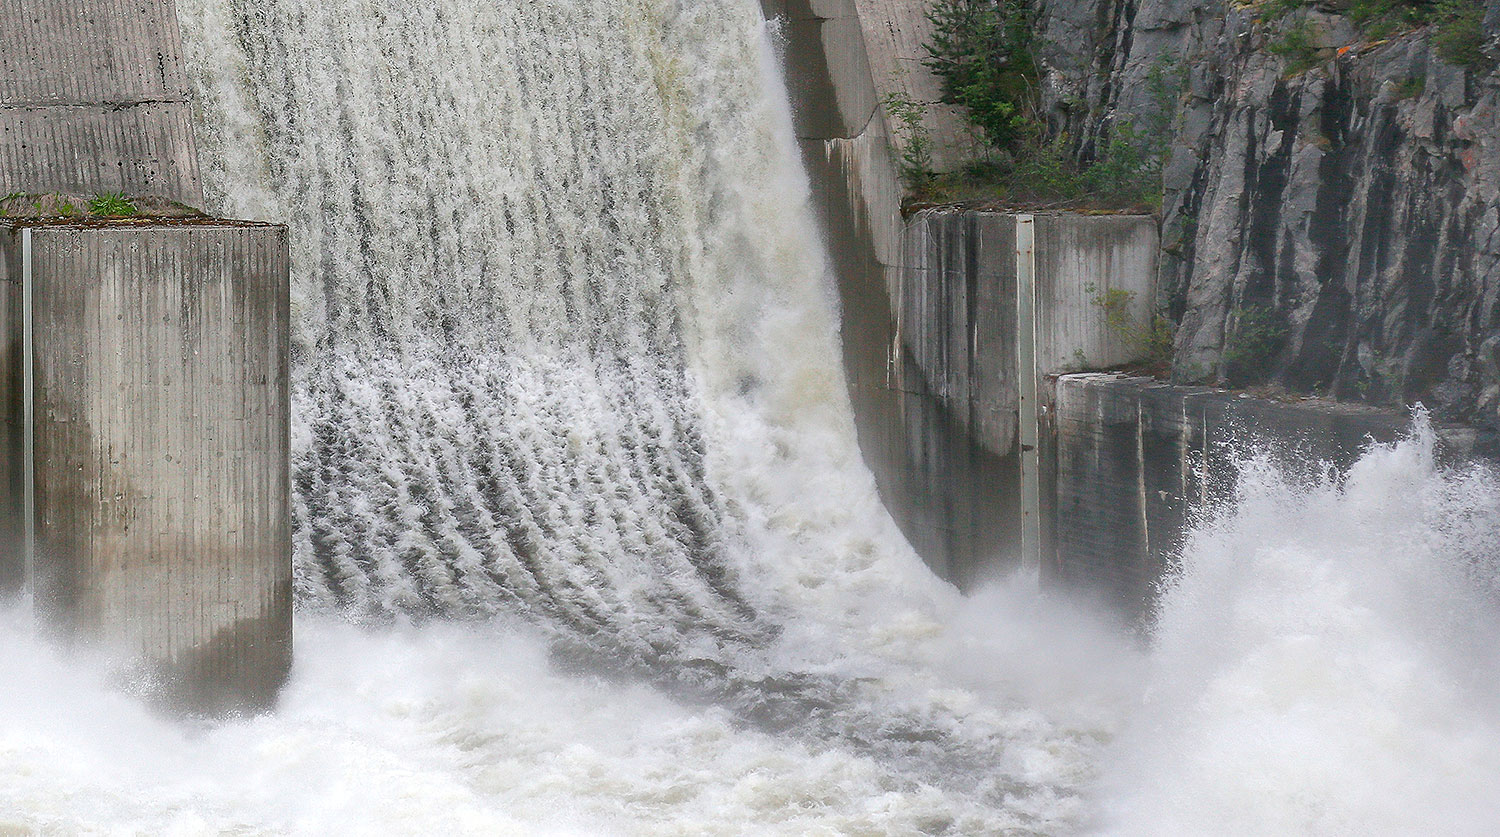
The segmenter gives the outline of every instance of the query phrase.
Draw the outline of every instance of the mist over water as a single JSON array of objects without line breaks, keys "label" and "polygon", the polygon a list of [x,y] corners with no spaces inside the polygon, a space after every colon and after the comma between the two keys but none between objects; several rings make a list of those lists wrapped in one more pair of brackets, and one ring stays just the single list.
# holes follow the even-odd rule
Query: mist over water
[{"label": "mist over water", "polygon": [[1438,470],[1429,432],[1366,457],[1346,482],[1308,482],[1253,463],[1236,502],[1204,513],[1146,651],[1096,609],[1016,578],[966,598],[933,578],[900,537],[860,460],[839,362],[836,303],[810,212],[768,33],[754,0],[453,0],[320,3],[303,0],[179,0],[213,210],[291,223],[294,235],[297,660],[279,708],[259,717],[190,726],[154,717],[92,661],[67,659],[32,638],[22,610],[0,611],[0,831],[184,834],[1158,834],[1425,833],[1412,824],[1456,823],[1449,833],[1483,833],[1500,819],[1482,789],[1497,786],[1497,608],[1500,494],[1490,474]]},{"label": "mist over water", "polygon": [[[849,669],[865,666],[872,683],[828,710],[856,721],[921,706],[944,730],[917,769],[842,743],[757,730],[724,706],[681,700],[645,680],[558,666],[547,632],[511,619],[360,627],[328,614],[302,613],[295,671],[277,712],[249,719],[192,726],[157,718],[88,661],[67,660],[34,639],[17,609],[0,610],[0,655],[8,676],[0,711],[0,827],[69,833],[658,834],[1488,834],[1500,820],[1493,789],[1500,774],[1497,547],[1500,542],[1500,490],[1493,472],[1435,467],[1431,432],[1419,426],[1410,441],[1371,450],[1345,480],[1309,479],[1247,457],[1239,496],[1205,515],[1162,602],[1149,650],[1140,651],[1078,603],[1037,596],[1024,582],[995,587],[922,616],[911,612],[867,617],[865,638],[846,636]],[[994,763],[932,782],[946,751],[989,735]],[[985,784],[1006,773],[1036,781],[1030,793],[995,796]],[[872,648],[899,662],[871,669]]]},{"label": "mist over water", "polygon": [[1236,497],[1198,526],[1184,550],[1182,572],[1166,587],[1153,633],[1149,677],[1139,712],[1117,743],[1105,779],[1108,832],[1124,834],[1453,834],[1493,834],[1500,824],[1500,644],[1500,482],[1490,469],[1439,469],[1431,426],[1419,416],[1407,441],[1371,448],[1345,478],[1302,476],[1246,454]]}]

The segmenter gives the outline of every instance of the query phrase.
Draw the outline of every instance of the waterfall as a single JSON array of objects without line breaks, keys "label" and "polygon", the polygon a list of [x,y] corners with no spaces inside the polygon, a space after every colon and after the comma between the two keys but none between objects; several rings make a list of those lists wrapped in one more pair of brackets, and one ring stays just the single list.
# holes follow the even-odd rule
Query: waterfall
[{"label": "waterfall", "polygon": [[931,575],[901,539],[860,459],[838,351],[838,311],[774,59],[776,35],[752,0],[178,0],[211,210],[291,225],[294,269],[294,455],[298,645],[294,671],[276,711],[193,727],[155,717],[94,666],[32,639],[15,607],[0,607],[0,833],[688,835],[921,834],[1493,833],[1497,763],[1500,493],[1492,473],[1438,468],[1430,432],[1367,454],[1351,477],[1302,480],[1250,460],[1241,494],[1223,508],[1203,510],[1145,650],[1095,609],[1019,578],[962,598]]},{"label": "waterfall", "polygon": [[[517,617],[547,634],[555,660],[642,674],[681,697],[725,707],[740,723],[870,754],[895,766],[901,782],[970,785],[973,772],[990,775],[978,798],[1077,797],[1071,781],[1039,780],[1007,756],[1015,735],[987,722],[969,728],[923,702],[870,695],[868,683],[913,660],[902,632],[871,641],[878,614],[903,612],[928,625],[958,602],[920,563],[891,522],[860,459],[838,349],[836,299],[791,131],[774,38],[753,0],[695,2],[474,0],[324,4],[292,0],[179,0],[213,210],[289,222],[293,233],[295,562],[300,608],[363,620]],[[1076,734],[1042,727],[1024,737],[1082,753]]]},{"label": "waterfall", "polygon": [[[642,674],[676,696],[725,708],[738,723],[860,753],[889,763],[895,785],[961,786],[981,800],[1078,798],[1075,780],[1038,772],[1008,754],[1033,746],[1084,754],[1088,737],[1044,725],[1020,732],[1008,715],[966,726],[955,713],[872,684],[902,671],[921,679],[923,647],[903,628],[871,628],[896,613],[919,635],[962,604],[915,557],[884,510],[858,451],[839,353],[836,292],[812,214],[776,58],[776,37],[753,0],[559,0],[314,3],[297,0],[178,0],[211,209],[219,213],[288,221],[293,237],[295,572],[303,613],[342,613],[362,621],[517,618],[545,634],[554,661]],[[1058,815],[1008,813],[1020,823]]]},{"label": "waterfall", "polygon": [[829,462],[847,476],[840,516],[875,505],[851,442],[824,264],[787,131],[755,3],[549,2],[316,3],[183,0],[179,3],[198,104],[208,194],[217,212],[290,222],[294,247],[296,572],[302,605],[367,615],[450,616],[518,613],[616,654],[650,659],[682,644],[760,643],[774,630],[745,587],[746,515],[818,517],[771,496],[734,472]]}]

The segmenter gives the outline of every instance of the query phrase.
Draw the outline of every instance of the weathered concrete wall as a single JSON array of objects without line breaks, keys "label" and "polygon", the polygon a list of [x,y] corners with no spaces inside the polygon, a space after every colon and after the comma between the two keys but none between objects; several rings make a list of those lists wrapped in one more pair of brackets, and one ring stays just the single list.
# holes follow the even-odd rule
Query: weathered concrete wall
[{"label": "weathered concrete wall", "polygon": [[[1045,375],[1082,368],[1107,368],[1124,365],[1140,358],[1143,349],[1137,332],[1148,328],[1153,312],[1159,243],[1157,222],[1153,217],[1133,215],[1084,215],[1056,213],[1037,216],[1037,295],[1036,306],[1037,362],[1039,374]],[[1115,294],[1121,320],[1112,326],[1104,307]]]},{"label": "weathered concrete wall", "polygon": [[[1143,616],[1155,598],[1155,586],[1179,555],[1192,510],[1229,496],[1236,477],[1235,457],[1226,442],[1245,441],[1303,467],[1323,461],[1345,468],[1354,462],[1370,440],[1392,441],[1410,427],[1409,414],[1324,401],[1281,402],[1201,387],[1170,386],[1152,379],[1103,374],[1078,374],[1056,378],[1051,433],[1045,434],[1044,459],[1052,464],[1043,495],[1053,497],[1043,563],[1045,581],[1096,591],[1131,615]],[[1450,457],[1496,456],[1496,438],[1470,429],[1444,428],[1438,431]]]},{"label": "weathered concrete wall", "polygon": [[916,215],[907,226],[903,264],[894,293],[896,321],[886,339],[888,358],[885,388],[898,411],[892,438],[899,447],[893,456],[901,470],[884,481],[886,501],[910,542],[939,575],[963,587],[1018,555],[1018,462],[1015,457],[1017,398],[1015,218],[997,213],[930,211]]},{"label": "weathered concrete wall", "polygon": [[[864,458],[876,477],[883,500],[915,548],[940,575],[964,587],[1019,558],[1015,250],[1014,215],[932,210],[902,222],[898,184],[870,60],[855,0],[762,0],[768,17],[780,17],[786,38],[787,76],[797,133],[837,278],[843,313],[843,358]],[[1144,322],[1154,295],[1156,228],[1149,218],[1038,216],[1038,334],[1041,372],[1122,363],[1135,353],[1104,325],[1105,313],[1092,299],[1114,287],[1131,292],[1130,315]],[[883,7],[887,17],[913,23],[919,13],[917,5],[893,3]]]},{"label": "weathered concrete wall", "polygon": [[62,636],[145,664],[170,699],[204,711],[265,704],[273,698],[291,662],[291,610],[288,339],[289,271],[286,228],[218,221],[208,224],[14,227],[5,235],[8,288],[29,232],[34,378],[35,593],[39,615]]},{"label": "weathered concrete wall", "polygon": [[[965,586],[1015,562],[1019,556],[1018,339],[1015,214],[938,209],[915,214],[906,227],[905,260],[896,291],[897,320],[891,343],[900,351],[890,362],[890,389],[898,400],[905,447],[900,497],[887,497],[911,543],[943,577]],[[1147,322],[1154,290],[1157,244],[1155,220],[1145,216],[1087,216],[1053,214],[1036,216],[1036,358],[1039,375],[1124,364],[1137,358],[1141,350],[1120,329],[1110,327],[1099,299],[1114,289],[1130,299],[1122,313],[1136,322]]]},{"label": "weathered concrete wall", "polygon": [[[1015,238],[1016,214],[941,208],[917,212],[906,225],[905,261],[897,290],[899,339],[915,363],[897,382],[899,391],[928,393],[961,415],[962,426],[992,452],[1005,454],[1015,442],[1017,380]],[[1140,357],[1140,350],[1121,329],[1109,326],[1102,302],[1112,290],[1123,293],[1127,302],[1122,313],[1132,324],[1148,322],[1156,268],[1157,237],[1154,219],[1144,216],[1099,216],[1036,214],[1036,315],[1037,366],[1040,375],[1124,365]]]},{"label": "weathered concrete wall", "polygon": [[90,193],[120,191],[137,195],[156,195],[198,206],[202,201],[191,121],[188,85],[181,64],[180,37],[171,0],[0,0],[0,173],[0,191]]},{"label": "weathered concrete wall", "polygon": [[[958,106],[942,104],[941,82],[924,63],[930,58],[926,47],[931,42],[932,26],[927,16],[931,3],[926,0],[855,0],[869,56],[870,69],[880,101],[885,102],[894,97],[919,105],[923,112],[919,130],[924,131],[929,142],[933,168],[937,171],[951,171],[977,156],[978,141],[966,116]],[[898,153],[905,148],[914,126],[893,124],[891,130]]]}]

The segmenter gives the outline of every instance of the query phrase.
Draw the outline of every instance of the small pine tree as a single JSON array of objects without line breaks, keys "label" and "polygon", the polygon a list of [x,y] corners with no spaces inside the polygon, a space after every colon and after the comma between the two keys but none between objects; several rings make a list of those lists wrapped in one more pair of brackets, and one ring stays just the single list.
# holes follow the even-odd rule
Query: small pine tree
[{"label": "small pine tree", "polygon": [[1034,13],[1028,0],[938,0],[927,13],[934,30],[926,64],[943,83],[943,102],[965,107],[991,147],[1013,153],[1041,130],[1036,80],[1039,74],[1033,48]]}]

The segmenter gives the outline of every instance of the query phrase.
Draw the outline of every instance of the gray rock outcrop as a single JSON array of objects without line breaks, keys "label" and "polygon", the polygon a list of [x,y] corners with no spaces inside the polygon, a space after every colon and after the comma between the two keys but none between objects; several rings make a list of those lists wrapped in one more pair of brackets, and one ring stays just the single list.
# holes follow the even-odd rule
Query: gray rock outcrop
[{"label": "gray rock outcrop", "polygon": [[[1042,0],[1044,95],[1053,129],[1067,132],[1086,157],[1126,119],[1164,154],[1163,249],[1158,303],[1178,324],[1174,377],[1180,381],[1266,384],[1385,405],[1423,401],[1441,417],[1500,426],[1500,74],[1486,67],[1460,68],[1441,57],[1427,29],[1372,42],[1347,17],[1319,6],[1273,21],[1259,20],[1256,8],[1218,0]],[[1500,0],[1487,0],[1488,49],[1500,58]]]}]

